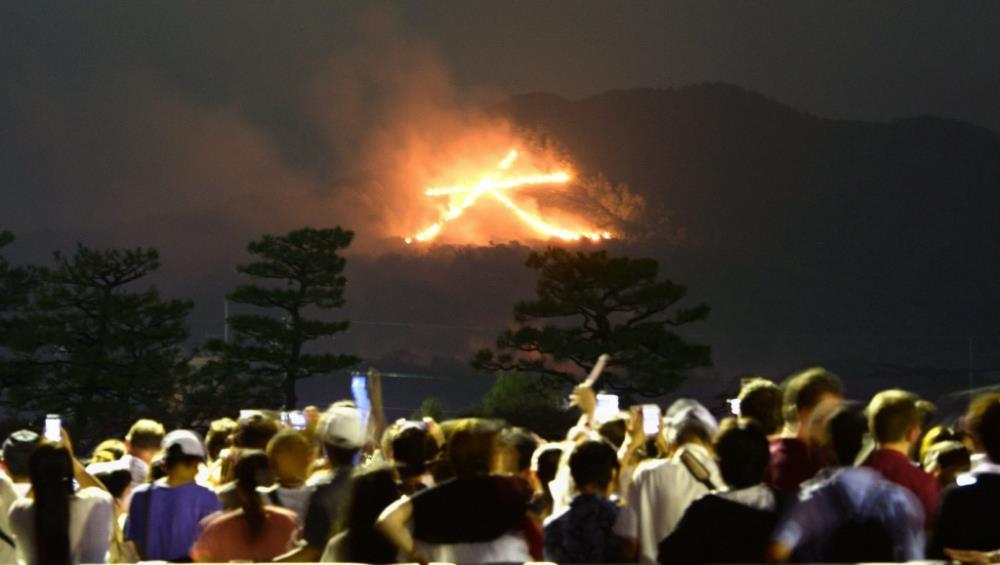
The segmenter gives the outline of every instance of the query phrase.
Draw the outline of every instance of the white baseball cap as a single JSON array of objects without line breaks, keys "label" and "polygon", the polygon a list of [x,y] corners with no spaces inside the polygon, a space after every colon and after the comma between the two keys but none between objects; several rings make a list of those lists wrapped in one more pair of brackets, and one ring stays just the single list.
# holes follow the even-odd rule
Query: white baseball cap
[{"label": "white baseball cap", "polygon": [[316,435],[324,443],[338,447],[350,449],[356,449],[361,447],[365,444],[366,435],[363,425],[360,411],[352,406],[334,404],[321,415],[316,430]]},{"label": "white baseball cap", "polygon": [[172,446],[176,445],[180,446],[181,450],[184,455],[206,459],[205,449],[200,437],[196,433],[189,430],[174,430],[167,434],[162,441],[161,448],[165,451],[169,451]]}]

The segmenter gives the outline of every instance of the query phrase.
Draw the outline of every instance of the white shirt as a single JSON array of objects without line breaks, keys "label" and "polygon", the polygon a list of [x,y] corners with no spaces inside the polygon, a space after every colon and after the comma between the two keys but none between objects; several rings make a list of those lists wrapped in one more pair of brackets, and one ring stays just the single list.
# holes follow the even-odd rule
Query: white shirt
[{"label": "white shirt", "polygon": [[724,489],[713,493],[721,498],[755,509],[763,511],[774,511],[777,506],[777,501],[773,490],[765,484],[763,483],[750,487],[734,490]]},{"label": "white shirt", "polygon": [[[9,524],[8,513],[13,504],[20,498],[14,484],[10,478],[4,474],[0,472],[0,531],[12,538],[14,537]],[[5,542],[0,539],[0,563],[12,563],[16,561],[16,553],[14,547]]]},{"label": "white shirt", "polygon": [[[101,563],[106,561],[114,517],[113,503],[110,494],[98,488],[90,487],[79,491],[70,499],[70,517],[69,532],[71,561],[75,563]],[[17,540],[18,563],[37,564],[34,513],[34,499],[19,499],[13,505],[9,514],[10,526]]]},{"label": "white shirt", "polygon": [[619,513],[613,532],[621,537],[634,540],[639,544],[639,562],[646,564],[657,563],[658,544],[673,531],[692,502],[709,492],[709,488],[694,478],[681,461],[679,456],[685,451],[694,456],[708,471],[713,483],[719,486],[724,485],[713,457],[704,447],[696,444],[684,444],[671,459],[644,460],[636,469],[632,483],[624,497],[625,504]]},{"label": "white shirt", "polygon": [[270,487],[258,487],[258,492],[264,496],[265,503],[279,506],[293,511],[297,514],[300,527],[304,527],[305,517],[311,495],[315,489],[313,487],[305,486],[298,488],[289,488],[278,485]]},{"label": "white shirt", "polygon": [[534,561],[525,538],[521,533],[509,532],[493,540],[485,542],[448,544],[428,544],[416,540],[417,544],[429,558],[431,562],[450,563],[525,563]]},{"label": "white shirt", "polygon": [[31,490],[31,486],[30,482],[14,482],[13,485],[15,491],[20,498],[26,497]]},{"label": "white shirt", "polygon": [[134,488],[145,483],[149,473],[149,465],[141,459],[130,454],[126,453],[119,461],[127,466],[132,476],[131,486]]}]

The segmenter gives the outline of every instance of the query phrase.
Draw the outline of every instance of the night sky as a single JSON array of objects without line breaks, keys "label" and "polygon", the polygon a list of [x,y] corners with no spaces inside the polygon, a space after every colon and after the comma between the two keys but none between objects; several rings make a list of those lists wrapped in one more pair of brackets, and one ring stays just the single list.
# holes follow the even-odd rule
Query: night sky
[{"label": "night sky", "polygon": [[[488,102],[509,94],[542,91],[576,98],[616,88],[679,86],[708,81],[730,82],[824,117],[880,120],[924,114],[955,118],[1000,130],[1000,34],[994,33],[1000,6],[991,2],[789,2],[420,2],[377,5],[367,2],[215,3],[185,2],[121,3],[7,2],[0,9],[0,79],[4,85],[0,107],[0,223],[20,232],[74,226],[94,227],[118,220],[125,205],[130,217],[210,210],[244,182],[238,172],[211,171],[220,178],[214,195],[181,187],[206,172],[178,144],[197,154],[210,149],[190,147],[190,136],[209,146],[222,143],[204,136],[228,127],[230,146],[243,143],[239,153],[261,152],[252,162],[271,159],[264,182],[323,185],[344,172],[333,138],[349,139],[365,122],[322,124],[323,109],[396,96],[413,86],[387,72],[358,72],[357,67],[417,66],[434,84],[416,86],[420,94],[443,104]],[[224,169],[243,165],[219,147]],[[171,160],[188,163],[185,171],[156,171],[178,167]]]},{"label": "night sky", "polygon": [[[460,0],[387,4],[367,2],[4,2],[0,8],[0,205],[0,226],[18,234],[17,260],[42,260],[50,250],[82,239],[95,245],[154,245],[164,251],[164,268],[157,279],[171,294],[191,296],[200,302],[192,321],[195,337],[209,335],[219,323],[221,296],[232,284],[232,250],[263,231],[341,223],[359,232],[358,249],[370,253],[357,272],[379,281],[381,217],[390,206],[374,180],[393,156],[376,154],[413,128],[444,122],[443,133],[459,126],[465,114],[521,93],[544,92],[575,99],[624,88],[667,88],[707,82],[729,82],[822,118],[884,122],[907,116],[934,115],[1000,130],[1000,2],[699,1],[695,2],[469,2]],[[482,345],[511,302],[497,299],[492,306],[451,313],[439,321],[408,311],[394,317],[478,331],[477,337],[443,342]],[[356,304],[371,304],[375,299],[355,287]],[[425,347],[438,334],[424,331],[414,347]],[[509,283],[521,291],[531,286],[526,274]],[[405,336],[377,351],[403,347]],[[360,323],[378,316],[354,310]],[[496,264],[515,265],[521,260],[503,256]]]}]

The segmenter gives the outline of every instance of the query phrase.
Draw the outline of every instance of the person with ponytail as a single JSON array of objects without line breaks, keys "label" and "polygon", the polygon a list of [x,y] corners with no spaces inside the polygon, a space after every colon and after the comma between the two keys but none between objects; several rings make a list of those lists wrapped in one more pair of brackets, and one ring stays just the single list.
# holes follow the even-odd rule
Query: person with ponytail
[{"label": "person with ponytail", "polygon": [[161,447],[164,453],[162,463],[166,476],[134,488],[125,528],[124,539],[135,542],[142,559],[181,562],[191,562],[190,550],[197,536],[199,521],[220,509],[219,501],[212,490],[196,483],[195,479],[205,459],[205,449],[200,437],[190,430],[175,430],[164,436]]},{"label": "person with ponytail", "polygon": [[[19,563],[53,565],[80,563],[105,563],[110,541],[114,512],[112,498],[97,480],[86,473],[83,466],[74,458],[66,433],[61,444],[43,442],[34,449],[29,459],[29,472],[32,488],[32,498],[19,499],[12,505],[9,516],[10,526],[15,539]],[[74,478],[81,487],[77,492],[74,488]]]},{"label": "person with ponytail", "polygon": [[273,483],[269,460],[265,452],[260,450],[243,450],[235,466],[236,490],[240,503],[240,508],[226,512],[219,512],[204,519],[201,525],[201,532],[190,553],[196,562],[269,561],[291,549],[299,529],[297,516],[295,512],[276,506],[264,505],[258,487]]}]

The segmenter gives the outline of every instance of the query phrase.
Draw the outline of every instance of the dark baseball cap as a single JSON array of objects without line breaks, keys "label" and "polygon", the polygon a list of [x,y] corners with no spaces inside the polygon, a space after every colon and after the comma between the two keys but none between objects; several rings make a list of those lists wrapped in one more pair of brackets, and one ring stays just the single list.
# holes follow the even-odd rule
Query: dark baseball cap
[{"label": "dark baseball cap", "polygon": [[3,443],[2,450],[2,456],[5,464],[10,474],[18,476],[27,476],[29,473],[29,461],[31,453],[40,441],[40,436],[37,432],[27,429],[23,429],[13,432]]}]

